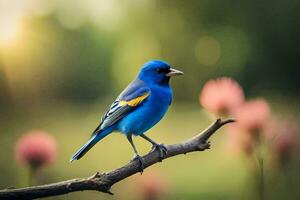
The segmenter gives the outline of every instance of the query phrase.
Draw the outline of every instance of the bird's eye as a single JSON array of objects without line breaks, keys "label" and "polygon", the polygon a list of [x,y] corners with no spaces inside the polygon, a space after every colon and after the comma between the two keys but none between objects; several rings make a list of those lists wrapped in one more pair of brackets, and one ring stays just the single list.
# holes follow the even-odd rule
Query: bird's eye
[{"label": "bird's eye", "polygon": [[162,72],[163,74],[163,69],[157,69],[157,73],[161,74]]},{"label": "bird's eye", "polygon": [[157,68],[157,73],[162,74],[164,73],[165,74],[169,72],[169,69],[159,68],[158,70]]}]

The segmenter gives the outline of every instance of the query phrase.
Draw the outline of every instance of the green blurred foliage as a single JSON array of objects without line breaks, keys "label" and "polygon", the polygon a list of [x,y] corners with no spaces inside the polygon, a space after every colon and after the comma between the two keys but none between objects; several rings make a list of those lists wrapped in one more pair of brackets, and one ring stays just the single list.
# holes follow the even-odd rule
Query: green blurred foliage
[{"label": "green blurred foliage", "polygon": [[[96,19],[88,21],[88,17],[93,19],[94,15],[89,16],[82,2],[79,6],[68,1],[64,3],[57,3],[57,9],[45,16],[36,16],[28,18],[23,28],[22,39],[17,46],[11,49],[1,48],[2,53],[1,60],[14,59],[16,63],[6,63],[0,62],[0,66],[9,65],[4,68],[21,68],[30,76],[30,80],[20,77],[20,85],[16,84],[12,87],[28,86],[35,85],[37,96],[41,96],[43,101],[49,98],[61,98],[67,100],[90,100],[110,94],[111,90],[118,91],[122,88],[134,77],[142,63],[153,58],[163,59],[186,72],[186,78],[173,83],[179,100],[194,101],[199,92],[194,86],[201,87],[206,80],[218,76],[232,76],[239,81],[250,96],[258,92],[267,90],[274,93],[280,92],[288,95],[299,96],[298,63],[299,30],[297,23],[299,5],[298,1],[275,1],[271,3],[267,1],[230,1],[225,2],[201,0],[187,3],[180,1],[166,1],[120,2],[116,0],[112,4],[108,3],[110,11],[115,13],[98,15]],[[1,85],[7,86],[5,77],[1,76]],[[1,92],[2,97],[5,92],[5,87]],[[17,69],[11,73],[19,73]],[[87,5],[93,3],[88,0]]]},{"label": "green blurred foliage", "polygon": [[[115,133],[97,146],[81,161],[70,165],[68,161],[71,154],[86,140],[113,99],[136,75],[141,65],[151,59],[162,59],[185,72],[185,76],[172,81],[176,104],[164,120],[148,134],[155,139],[169,144],[188,138],[209,124],[207,116],[202,113],[198,104],[198,96],[202,86],[209,79],[221,76],[231,76],[240,82],[248,97],[264,96],[271,101],[271,105],[280,116],[294,115],[299,118],[299,64],[300,28],[298,24],[300,16],[300,3],[296,0],[225,1],[209,0],[172,1],[162,0],[84,0],[45,0],[43,1],[28,1],[24,5],[17,1],[8,1],[4,4],[0,4],[0,111],[0,187],[19,186],[26,186],[27,170],[14,161],[14,142],[25,132],[32,129],[43,129],[54,135],[58,142],[60,152],[57,163],[53,166],[45,169],[42,178],[43,183],[90,175],[98,170],[107,171],[126,163],[131,157],[131,150],[125,139]],[[224,137],[221,133],[213,139],[215,143],[211,151],[203,153],[174,158],[154,167],[166,174],[172,184],[169,199],[254,199],[249,172],[244,159],[224,156]],[[269,189],[268,194],[270,199],[281,199],[289,195],[291,199],[299,199],[297,188],[300,182],[298,172],[299,158],[291,166],[285,174],[276,175],[276,180],[268,180]],[[131,178],[114,187],[115,196],[111,197],[93,192],[76,193],[52,199],[134,199]],[[13,40],[6,40],[1,32],[6,30],[6,20],[10,26],[22,24],[17,37]],[[144,154],[150,147],[144,146],[144,142],[137,141]]]}]

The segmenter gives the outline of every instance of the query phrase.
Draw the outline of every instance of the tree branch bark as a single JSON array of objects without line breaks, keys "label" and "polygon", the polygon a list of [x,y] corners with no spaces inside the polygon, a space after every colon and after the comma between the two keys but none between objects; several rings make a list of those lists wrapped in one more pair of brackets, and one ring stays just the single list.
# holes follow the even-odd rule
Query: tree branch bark
[{"label": "tree branch bark", "polygon": [[[10,189],[0,190],[0,199],[11,200],[20,200],[18,199],[26,200],[65,194],[77,191],[90,190],[94,190],[106,193],[111,194],[110,189],[114,184],[134,174],[139,172],[139,163],[136,161],[131,161],[126,165],[114,170],[107,173],[100,173],[98,172],[94,175],[90,177],[84,178],[79,178],[45,185],[35,186],[17,189]],[[176,144],[166,146],[167,150],[167,153],[164,159],[178,155],[196,151],[203,151],[210,148],[208,140],[215,132],[225,124],[234,122],[235,120],[231,119],[222,121],[223,120],[219,119],[211,125],[205,130],[194,137],[186,141]],[[159,153],[158,151],[154,151],[149,153],[142,157],[145,163],[145,168],[146,168],[158,162],[160,162]]]}]

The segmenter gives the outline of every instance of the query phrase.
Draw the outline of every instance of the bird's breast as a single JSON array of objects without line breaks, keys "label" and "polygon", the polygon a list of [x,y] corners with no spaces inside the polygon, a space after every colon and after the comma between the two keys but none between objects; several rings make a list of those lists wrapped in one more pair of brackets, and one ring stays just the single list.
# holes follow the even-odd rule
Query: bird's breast
[{"label": "bird's breast", "polygon": [[126,134],[132,133],[131,134],[139,135],[145,132],[152,127],[163,118],[172,100],[172,93],[171,89],[166,89],[152,88],[150,95],[147,100],[143,103],[136,109],[123,118],[119,123],[119,131]]}]

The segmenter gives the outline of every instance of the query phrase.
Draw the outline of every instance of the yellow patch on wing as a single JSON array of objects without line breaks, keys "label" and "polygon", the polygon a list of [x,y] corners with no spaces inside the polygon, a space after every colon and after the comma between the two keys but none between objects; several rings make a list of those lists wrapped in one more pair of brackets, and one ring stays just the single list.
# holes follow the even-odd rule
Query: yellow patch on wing
[{"label": "yellow patch on wing", "polygon": [[134,107],[141,103],[141,102],[147,98],[150,94],[151,93],[145,93],[145,94],[129,101],[121,101],[118,103],[122,106],[127,105]]}]

